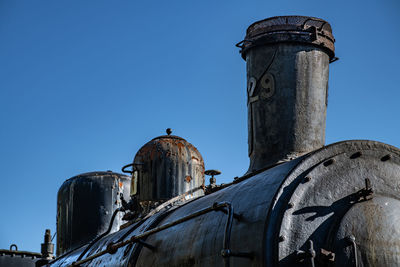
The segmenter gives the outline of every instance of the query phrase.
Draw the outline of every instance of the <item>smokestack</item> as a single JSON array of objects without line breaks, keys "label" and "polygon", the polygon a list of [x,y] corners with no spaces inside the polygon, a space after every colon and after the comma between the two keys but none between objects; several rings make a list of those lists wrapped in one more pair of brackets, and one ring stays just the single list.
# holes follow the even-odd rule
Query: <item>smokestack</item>
[{"label": "smokestack", "polygon": [[301,16],[281,16],[267,19],[253,23],[247,30],[245,39],[237,45],[241,50],[241,54],[247,65],[248,146],[250,161],[250,166],[247,173],[251,173],[284,161],[290,160],[324,146],[325,140],[325,133],[329,64],[337,59],[334,54],[334,40],[330,24],[321,19]]}]

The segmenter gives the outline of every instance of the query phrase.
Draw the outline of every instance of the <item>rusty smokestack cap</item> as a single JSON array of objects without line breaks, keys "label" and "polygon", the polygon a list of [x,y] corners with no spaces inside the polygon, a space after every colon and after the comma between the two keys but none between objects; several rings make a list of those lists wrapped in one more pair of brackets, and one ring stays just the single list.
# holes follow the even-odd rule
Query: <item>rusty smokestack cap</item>
[{"label": "rusty smokestack cap", "polygon": [[257,46],[279,43],[306,43],[314,45],[321,48],[324,48],[329,56],[331,61],[336,61],[334,44],[335,40],[332,34],[332,30],[330,24],[322,19],[304,16],[277,16],[258,21],[249,26],[246,32],[246,36],[244,40],[235,45],[241,49],[240,51],[242,58],[246,60],[246,52],[250,49]]}]

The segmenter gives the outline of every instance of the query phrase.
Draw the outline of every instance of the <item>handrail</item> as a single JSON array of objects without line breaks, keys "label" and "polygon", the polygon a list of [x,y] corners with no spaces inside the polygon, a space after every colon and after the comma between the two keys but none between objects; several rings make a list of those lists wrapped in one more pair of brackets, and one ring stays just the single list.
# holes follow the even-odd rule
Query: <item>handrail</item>
[{"label": "handrail", "polygon": [[137,243],[142,241],[142,239],[159,232],[195,218],[212,211],[221,211],[227,214],[227,219],[225,227],[223,245],[223,249],[221,252],[221,254],[224,258],[225,267],[229,267],[229,257],[231,256],[252,258],[254,254],[250,253],[242,253],[244,252],[235,253],[230,250],[230,239],[232,226],[233,222],[233,218],[240,220],[241,215],[235,214],[231,203],[227,202],[222,202],[218,203],[214,203],[209,207],[205,208],[176,220],[160,226],[149,230],[145,232],[132,237],[124,241],[119,242],[115,243],[110,243],[105,250],[103,250],[84,259],[78,260],[72,263],[69,267],[76,266],[85,263],[103,255],[110,253],[111,254],[115,253],[118,249],[131,243]]}]

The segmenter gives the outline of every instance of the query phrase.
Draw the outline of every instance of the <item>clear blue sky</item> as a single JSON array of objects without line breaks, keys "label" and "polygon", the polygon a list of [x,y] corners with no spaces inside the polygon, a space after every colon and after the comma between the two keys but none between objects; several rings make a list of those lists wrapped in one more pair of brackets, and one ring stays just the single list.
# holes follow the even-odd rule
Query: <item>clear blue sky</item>
[{"label": "clear blue sky", "polygon": [[20,250],[39,251],[45,228],[55,231],[57,190],[65,179],[83,172],[102,170],[120,171],[121,166],[130,162],[139,148],[150,139],[164,133],[167,126],[196,146],[202,154],[207,168],[221,169],[222,173],[217,182],[230,182],[233,177],[242,175],[248,168],[245,64],[234,44],[243,39],[247,26],[257,20],[278,15],[304,15],[320,17],[331,23],[336,41],[336,52],[340,60],[331,64],[330,75],[326,144],[348,139],[370,139],[400,146],[399,102],[400,96],[399,45],[400,41],[399,2],[395,0],[368,1],[109,1],[2,0],[0,4],[0,160],[1,173],[0,200],[2,209],[0,223],[0,248],[8,248],[11,243],[16,243]]}]

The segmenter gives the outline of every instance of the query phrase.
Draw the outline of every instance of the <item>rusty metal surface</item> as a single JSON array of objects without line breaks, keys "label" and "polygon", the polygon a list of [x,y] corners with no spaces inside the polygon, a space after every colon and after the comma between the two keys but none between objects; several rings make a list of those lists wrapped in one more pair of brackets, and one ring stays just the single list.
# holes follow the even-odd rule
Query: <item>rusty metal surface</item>
[{"label": "rusty metal surface", "polygon": [[[181,137],[170,135],[164,135],[153,139],[142,147],[137,153],[133,162],[137,166],[138,174],[138,198],[142,203],[150,201],[155,202],[161,202],[193,190],[204,187],[204,162],[202,157],[198,150],[191,144]],[[203,195],[203,190],[195,190],[189,197],[197,197]]]},{"label": "rusty metal surface", "polygon": [[[58,256],[89,242],[97,236],[105,232],[109,225],[111,217],[115,209],[120,208],[122,204],[120,200],[121,193],[124,196],[125,200],[129,200],[130,186],[130,177],[125,175],[111,172],[92,172],[76,176],[65,181],[59,190],[57,200],[57,254]],[[122,223],[122,215],[118,214],[113,225],[112,231],[117,231]]]},{"label": "rusty metal surface", "polygon": [[[115,244],[141,234],[148,230],[156,228],[181,219],[203,209],[212,208],[217,201],[223,202],[230,201],[234,214],[240,214],[240,220],[233,216],[229,239],[229,251],[224,251],[225,261],[222,254],[226,238],[226,226],[227,214],[220,211],[209,212],[149,236],[144,242],[155,247],[154,251],[138,245],[138,243],[131,243],[118,249],[112,254],[107,253],[80,265],[83,266],[186,266],[190,265],[205,266],[220,266],[226,263],[230,266],[241,266],[250,264],[254,266],[262,266],[263,254],[263,234],[269,206],[272,202],[273,195],[288,172],[297,164],[298,160],[283,164],[214,193],[191,201],[181,206],[174,207],[169,210],[159,212],[138,223],[105,237],[95,244],[87,254],[87,258],[106,250],[111,243]],[[53,262],[50,266],[69,266],[75,262],[85,247],[84,246]],[[254,235],[251,239],[247,238],[249,234]],[[248,258],[248,253],[252,254],[252,258]]]},{"label": "rusty metal surface", "polygon": [[325,132],[328,86],[329,68],[329,58],[323,49],[305,44],[291,44],[284,43],[265,46],[255,47],[249,50],[246,57],[248,88],[247,93],[248,123],[248,139],[250,163],[248,174],[283,161],[287,161],[322,147],[325,142]]},{"label": "rusty metal surface", "polygon": [[332,34],[332,30],[329,23],[321,19],[312,17],[300,16],[279,16],[265,19],[254,23],[248,27],[245,39],[236,45],[241,48],[241,53],[243,58],[246,59],[246,55],[249,49],[259,46],[267,45],[286,42],[287,43],[300,43],[309,44],[324,49],[326,53],[328,53],[331,60],[334,58],[335,52],[334,44],[335,40]]},{"label": "rusty metal surface", "polygon": [[152,224],[152,228],[146,231],[135,235],[126,240],[109,243],[106,248],[99,251],[83,259],[80,256],[71,266],[78,266],[92,261],[98,259],[98,258],[107,254],[113,254],[121,248],[137,243],[154,252],[157,250],[157,247],[144,241],[147,237],[155,234],[198,217],[211,212],[221,212],[227,214],[226,219],[223,243],[223,249],[220,254],[224,257],[225,267],[229,267],[229,256],[252,258],[253,257],[253,253],[234,252],[230,250],[230,241],[233,219],[241,220],[242,216],[236,213],[234,213],[232,205],[228,202],[219,202],[221,203],[214,202],[211,206],[201,209],[171,222],[158,226]]},{"label": "rusty metal surface", "polygon": [[[227,201],[232,205],[234,212],[241,215],[241,220],[233,220],[232,230],[230,239],[231,251],[237,253],[254,253],[253,259],[242,257],[229,257],[229,266],[262,266],[264,258],[263,246],[264,236],[263,238],[264,228],[267,221],[267,213],[273,199],[274,193],[282,182],[286,175],[296,164],[300,160],[296,160],[281,165],[247,179],[216,192],[193,201],[177,209],[159,224],[163,225],[172,222],[196,211],[211,206],[215,202]],[[208,213],[148,237],[146,241],[156,246],[156,251],[142,250],[136,266],[224,266],[224,258],[221,254],[223,248],[226,214],[218,212]]]},{"label": "rusty metal surface", "polygon": [[46,229],[44,237],[44,243],[41,244],[41,253],[43,258],[46,259],[53,259],[54,257],[54,245],[51,241],[52,236],[51,235],[51,231],[50,229]]},{"label": "rusty metal surface", "polygon": [[[249,140],[250,167],[247,174],[226,185],[216,186],[214,177],[208,195],[199,194],[189,201],[185,198],[204,186],[204,163],[197,149],[180,137],[170,135],[172,130],[167,131],[168,135],[155,138],[140,149],[132,165],[138,173],[138,199],[143,203],[152,203],[159,206],[117,232],[105,236],[91,246],[82,260],[78,258],[87,246],[76,249],[52,262],[52,266],[261,266],[398,266],[400,262],[400,231],[398,227],[400,202],[400,149],[374,141],[346,141],[323,147],[329,62],[334,58],[334,41],[330,25],[325,21],[315,18],[296,16],[285,16],[259,21],[249,27],[245,41],[241,43],[242,56],[246,58],[248,74]],[[174,205],[176,198],[180,199],[179,204]],[[215,170],[207,173],[217,174]]]},{"label": "rusty metal surface", "polygon": [[326,114],[328,90],[329,64],[334,57],[334,40],[330,25],[325,21],[317,18],[300,16],[283,16],[270,18],[256,22],[247,29],[246,38],[240,45],[242,56],[246,61],[247,75],[248,138],[248,152],[250,159],[250,164],[247,175],[284,161],[288,161],[322,147],[325,142],[325,134]]},{"label": "rusty metal surface", "polygon": [[[139,222],[102,239],[91,248],[86,257],[95,257],[80,266],[224,266],[307,266],[331,266],[332,264],[354,266],[354,253],[358,256],[357,260],[365,266],[393,266],[399,262],[399,238],[396,221],[398,220],[397,210],[400,202],[397,197],[400,190],[400,151],[396,148],[373,141],[347,141],[325,147],[317,151],[251,176],[240,178],[236,182],[216,192],[199,198],[177,207],[154,214]],[[209,210],[217,202],[231,203],[233,217],[230,232],[229,250],[224,249],[227,230],[227,216],[225,212]],[[52,266],[70,266],[78,257],[84,247],[57,261]],[[129,242],[142,235],[148,237],[143,240],[149,247]],[[111,243],[116,245],[120,242],[126,242],[118,249],[109,251]],[[354,236],[354,247],[343,240],[349,240],[349,236]],[[200,210],[210,211],[196,215]],[[99,257],[94,255],[103,252]]]},{"label": "rusty metal surface", "polygon": [[267,243],[275,244],[275,248],[267,253],[267,264],[285,266],[309,266],[309,261],[303,260],[297,256],[299,251],[306,251],[308,247],[307,242],[312,240],[316,253],[315,260],[319,265],[329,264],[328,254],[334,255],[336,266],[355,266],[354,252],[349,237],[354,235],[358,262],[364,266],[397,266],[400,261],[400,233],[398,229],[399,211],[400,175],[400,153],[399,149],[375,141],[345,141],[325,147],[306,157],[292,172],[285,181],[278,192],[271,214],[271,221],[267,233]]},{"label": "rusty metal surface", "polygon": [[41,244],[41,258],[35,262],[36,266],[36,267],[43,266],[44,266],[50,261],[54,259],[55,259],[54,252],[54,245],[52,242],[52,238],[50,229],[46,229],[45,231],[44,238],[44,243]]}]

